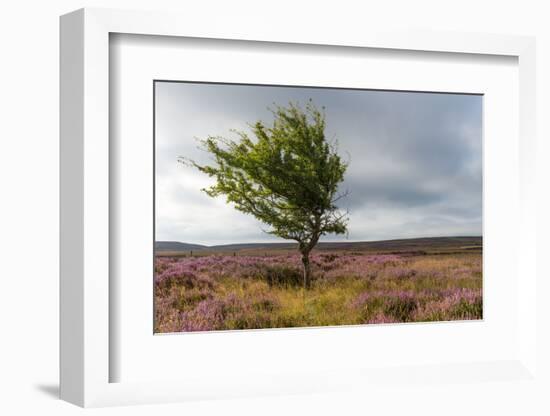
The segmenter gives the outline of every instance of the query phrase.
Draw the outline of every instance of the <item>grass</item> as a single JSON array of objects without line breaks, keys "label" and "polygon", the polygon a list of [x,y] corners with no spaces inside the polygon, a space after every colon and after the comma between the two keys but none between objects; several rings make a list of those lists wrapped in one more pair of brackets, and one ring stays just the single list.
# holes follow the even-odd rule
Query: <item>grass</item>
[{"label": "grass", "polygon": [[482,319],[482,275],[481,252],[468,252],[449,254],[407,256],[383,254],[324,252],[312,255],[314,279],[311,290],[304,291],[301,286],[301,270],[298,256],[290,252],[268,256],[238,256],[216,255],[196,257],[157,257],[155,279],[155,332],[171,332],[369,324],[399,322],[415,322]]}]

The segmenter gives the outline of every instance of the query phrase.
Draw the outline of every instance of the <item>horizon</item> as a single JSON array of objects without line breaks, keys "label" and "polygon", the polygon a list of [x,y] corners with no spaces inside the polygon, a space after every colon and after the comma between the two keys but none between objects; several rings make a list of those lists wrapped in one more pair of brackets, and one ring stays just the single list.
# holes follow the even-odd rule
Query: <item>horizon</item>
[{"label": "horizon", "polygon": [[[385,242],[409,240],[433,239],[456,238],[483,238],[483,235],[449,235],[447,236],[415,237],[399,238],[394,238],[379,240],[357,240],[351,241],[347,240],[331,241],[319,241],[317,245],[325,243],[334,244],[359,243],[370,243]],[[155,240],[155,243],[174,243],[194,245],[209,247],[240,245],[256,245],[297,244],[297,242],[293,240],[274,241],[254,242],[236,242],[220,244],[208,245],[185,241],[169,240]]]}]

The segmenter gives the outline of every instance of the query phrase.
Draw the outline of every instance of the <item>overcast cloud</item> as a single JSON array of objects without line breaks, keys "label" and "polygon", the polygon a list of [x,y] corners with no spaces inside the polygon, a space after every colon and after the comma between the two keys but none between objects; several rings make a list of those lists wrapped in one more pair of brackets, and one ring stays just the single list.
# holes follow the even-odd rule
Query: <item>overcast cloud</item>
[{"label": "overcast cloud", "polygon": [[[262,232],[264,226],[253,217],[237,211],[222,198],[212,199],[199,190],[214,182],[203,174],[177,162],[178,156],[185,156],[203,163],[209,160],[208,154],[198,148],[196,138],[217,135],[234,138],[231,129],[248,130],[247,124],[259,120],[270,123],[274,117],[268,108],[274,104],[287,105],[290,101],[304,104],[311,98],[317,106],[326,107],[327,137],[338,139],[340,153],[350,162],[341,190],[349,190],[349,196],[341,202],[341,208],[349,210],[349,241],[361,241],[430,236],[479,236],[482,231],[482,96],[467,95],[327,89],[156,82],[156,240],[161,241],[177,241],[210,245],[249,242],[283,241]],[[322,241],[342,241],[346,236],[323,236]]]}]

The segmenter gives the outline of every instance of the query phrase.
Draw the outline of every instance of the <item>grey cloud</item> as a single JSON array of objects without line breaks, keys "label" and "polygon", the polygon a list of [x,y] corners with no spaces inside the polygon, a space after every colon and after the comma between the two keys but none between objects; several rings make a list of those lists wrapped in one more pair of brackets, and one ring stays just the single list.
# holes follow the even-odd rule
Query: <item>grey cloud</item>
[{"label": "grey cloud", "polygon": [[[185,156],[205,163],[209,156],[197,148],[196,137],[203,138],[209,135],[230,135],[229,129],[247,129],[247,124],[260,119],[269,123],[273,116],[267,108],[275,103],[285,105],[291,101],[304,103],[310,98],[319,106],[325,106],[327,118],[327,137],[337,139],[340,153],[349,158],[349,167],[342,188],[350,191],[348,197],[341,201],[341,207],[350,211],[350,239],[360,240],[434,235],[481,234],[482,184],[482,97],[469,95],[376,91],[172,83],[156,83],[156,176],[157,190],[168,193],[157,201],[157,238],[194,242],[214,242],[264,241],[274,239],[261,231],[262,225],[219,200],[212,200],[199,190],[208,181],[190,168],[177,163],[177,156]],[[342,237],[326,236],[326,241]]]}]

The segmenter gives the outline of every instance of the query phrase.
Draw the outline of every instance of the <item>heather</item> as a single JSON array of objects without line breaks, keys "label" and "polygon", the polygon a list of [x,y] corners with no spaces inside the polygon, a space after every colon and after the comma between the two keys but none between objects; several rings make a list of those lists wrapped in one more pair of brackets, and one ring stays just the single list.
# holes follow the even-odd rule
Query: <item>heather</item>
[{"label": "heather", "polygon": [[368,324],[482,319],[482,265],[480,253],[460,253],[440,255],[407,255],[314,251],[311,255],[312,282],[310,288],[304,292],[300,256],[291,252],[268,255],[218,255],[175,257],[155,257],[155,332],[200,331]]}]

